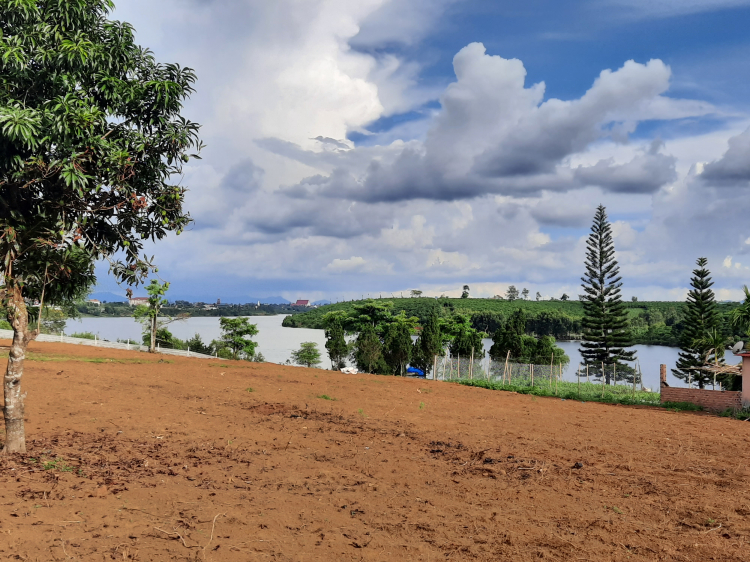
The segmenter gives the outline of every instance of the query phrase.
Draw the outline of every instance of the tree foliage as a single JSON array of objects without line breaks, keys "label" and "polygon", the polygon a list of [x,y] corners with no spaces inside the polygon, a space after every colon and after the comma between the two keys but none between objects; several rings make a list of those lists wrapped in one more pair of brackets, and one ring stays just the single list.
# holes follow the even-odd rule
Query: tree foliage
[{"label": "tree foliage", "polygon": [[[718,341],[718,335],[714,332],[719,326],[719,318],[715,296],[711,288],[713,284],[707,265],[707,259],[702,257],[695,261],[698,267],[693,270],[693,275],[685,306],[684,319],[684,328],[680,342],[680,351],[675,369],[672,369],[672,374],[679,379],[696,383],[699,388],[704,388],[707,383],[713,380],[713,373],[692,369],[704,365],[707,358],[707,353]],[[709,336],[714,335],[713,341]]]},{"label": "tree foliage", "polygon": [[552,363],[556,365],[567,364],[569,359],[562,349],[555,345],[555,339],[550,336],[544,336],[537,338],[533,336],[527,335],[527,324],[528,320],[522,309],[518,309],[508,320],[505,325],[497,330],[493,336],[493,344],[490,350],[490,357],[497,361],[503,361],[507,359],[519,363],[540,364],[544,365]]},{"label": "tree foliage", "polygon": [[346,358],[349,352],[349,349],[345,338],[345,334],[342,322],[342,313],[334,312],[328,315],[326,320],[327,326],[325,332],[326,342],[325,346],[328,352],[331,362],[333,370],[339,370],[346,367]]},{"label": "tree foliage", "polygon": [[93,263],[102,258],[111,259],[111,271],[120,282],[135,283],[144,280],[154,265],[142,253],[144,241],[162,239],[171,231],[181,232],[191,220],[182,206],[186,188],[171,183],[170,177],[181,172],[192,151],[199,151],[198,126],[180,115],[183,102],[193,91],[194,73],[175,64],[158,64],[151,52],[135,44],[132,26],[106,19],[114,4],[109,0],[5,0],[0,2],[0,251],[3,261],[5,303],[15,334],[5,384],[6,452],[25,452],[21,382],[25,349],[38,332],[29,329],[25,299],[40,298],[43,293],[47,302],[56,303],[83,295],[94,280]]},{"label": "tree foliage", "polygon": [[441,334],[445,342],[448,346],[451,356],[456,357],[461,356],[465,358],[469,358],[473,355],[476,360],[484,357],[483,340],[488,334],[474,328],[471,322],[471,318],[467,315],[457,314],[443,319],[441,325]]},{"label": "tree foliage", "polygon": [[[621,290],[622,284],[616,259],[611,227],[608,220],[605,207],[599,204],[587,242],[587,250],[585,264],[586,273],[582,278],[584,293],[582,300],[584,315],[582,323],[583,331],[583,340],[580,351],[585,363],[591,366],[595,376],[602,376],[602,365],[612,365],[635,359],[635,352],[626,349],[633,345],[628,326],[627,311],[621,299]],[[606,383],[610,382],[610,371],[606,371]]]},{"label": "tree foliage", "polygon": [[383,346],[378,334],[373,326],[366,324],[358,334],[351,351],[353,361],[359,370],[368,373],[374,373],[385,374],[388,368],[383,357]]},{"label": "tree foliage", "polygon": [[257,343],[248,338],[258,334],[258,329],[256,324],[250,324],[249,318],[243,317],[230,318],[224,317],[220,317],[220,327],[222,332],[219,342],[223,348],[228,349],[231,359],[243,359],[252,360],[255,355],[255,351]]},{"label": "tree foliage", "polygon": [[434,365],[434,357],[443,354],[442,339],[438,314],[432,314],[423,325],[418,338],[414,343],[411,360],[411,365],[421,370],[426,374],[430,373]]},{"label": "tree foliage", "polygon": [[157,279],[152,279],[146,289],[148,296],[148,305],[139,305],[135,308],[133,316],[136,320],[141,322],[144,326],[143,343],[149,347],[149,352],[155,353],[157,344],[157,334],[159,330],[164,329],[165,322],[160,319],[161,311],[162,307],[169,303],[164,297],[169,288],[169,282],[161,283]]},{"label": "tree foliage", "polygon": [[298,350],[292,351],[292,359],[295,363],[309,368],[316,367],[321,363],[321,355],[316,342],[303,342]]},{"label": "tree foliage", "polygon": [[413,346],[411,337],[416,323],[416,318],[408,318],[402,313],[386,326],[383,344],[383,356],[392,374],[403,376],[410,361]]}]

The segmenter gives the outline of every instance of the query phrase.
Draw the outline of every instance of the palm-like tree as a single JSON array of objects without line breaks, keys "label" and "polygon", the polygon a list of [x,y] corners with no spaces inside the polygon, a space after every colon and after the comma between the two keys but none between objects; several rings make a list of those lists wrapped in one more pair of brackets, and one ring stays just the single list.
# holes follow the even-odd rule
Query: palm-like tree
[{"label": "palm-like tree", "polygon": [[716,328],[712,328],[697,344],[706,347],[707,351],[705,357],[705,364],[712,362],[717,366],[724,363],[724,359],[726,348],[729,342],[728,338],[718,330]]},{"label": "palm-like tree", "polygon": [[[703,347],[707,349],[704,359],[704,365],[712,363],[717,367],[725,363],[724,359],[726,348],[730,341],[725,335],[715,328],[713,328],[706,333],[706,335],[695,343],[696,347]],[[714,371],[714,380],[713,384],[715,388],[716,378],[716,374]]]},{"label": "palm-like tree", "polygon": [[745,294],[745,300],[741,305],[732,311],[730,318],[732,326],[739,329],[747,331],[750,336],[750,290],[747,285],[743,285],[743,290]]}]

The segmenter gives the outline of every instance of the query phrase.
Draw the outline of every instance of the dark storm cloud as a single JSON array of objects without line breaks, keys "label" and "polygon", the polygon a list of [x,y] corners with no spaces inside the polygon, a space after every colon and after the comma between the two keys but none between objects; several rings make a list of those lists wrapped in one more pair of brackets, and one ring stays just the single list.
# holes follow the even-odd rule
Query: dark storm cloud
[{"label": "dark storm cloud", "polygon": [[577,168],[574,173],[575,178],[580,181],[583,185],[600,187],[604,192],[634,194],[650,194],[655,192],[665,185],[676,180],[677,176],[675,168],[677,158],[657,153],[653,149],[646,154],[637,156],[629,162],[621,165],[614,164],[612,160],[602,160],[593,166]]},{"label": "dark storm cloud", "polygon": [[701,176],[702,180],[722,184],[733,184],[737,182],[744,182],[750,180],[750,128],[742,133],[728,140],[729,147],[723,156],[718,160],[706,165]]},{"label": "dark storm cloud", "polygon": [[660,95],[668,88],[670,71],[660,60],[641,65],[630,61],[615,71],[603,71],[583,97],[572,101],[544,100],[544,84],[525,85],[526,72],[521,62],[487,55],[483,45],[474,43],[461,50],[453,60],[457,80],[448,87],[441,98],[442,109],[434,119],[424,142],[395,143],[387,147],[313,152],[279,139],[264,139],[256,142],[263,148],[305,164],[330,171],[329,177],[317,176],[281,191],[295,197],[323,197],[373,203],[397,203],[412,200],[456,201],[494,194],[516,197],[536,197],[547,191],[563,192],[593,184],[613,193],[652,193],[675,179],[675,158],[658,153],[659,145],[628,163],[619,165],[609,161],[571,170],[567,159],[584,151],[595,141],[608,137],[624,140],[641,115],[653,116],[652,106],[669,107],[671,100]]}]

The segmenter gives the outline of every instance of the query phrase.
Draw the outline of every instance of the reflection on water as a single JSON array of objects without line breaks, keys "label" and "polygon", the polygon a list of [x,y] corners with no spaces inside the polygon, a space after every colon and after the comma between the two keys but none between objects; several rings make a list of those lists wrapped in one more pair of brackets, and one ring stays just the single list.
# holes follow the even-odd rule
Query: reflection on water
[{"label": "reflection on water", "polygon": [[[251,317],[251,322],[258,325],[259,333],[254,339],[258,342],[258,349],[269,362],[284,363],[290,356],[292,351],[299,348],[301,343],[311,341],[317,343],[323,357],[322,368],[330,368],[331,365],[326,353],[324,331],[320,330],[281,327],[284,315]],[[68,321],[66,334],[87,331],[98,334],[100,338],[112,341],[119,339],[141,340],[142,326],[132,318],[85,318],[78,321]],[[659,384],[659,364],[667,364],[668,381],[671,386],[686,386],[683,382],[672,376],[671,370],[675,365],[679,350],[674,347],[638,345],[634,346],[643,374],[643,385],[657,391]],[[172,323],[168,328],[179,339],[187,339],[198,333],[206,344],[220,336],[219,317],[196,317]],[[556,344],[563,349],[571,361],[564,371],[564,380],[576,381],[576,369],[581,360],[578,341],[561,341]],[[487,353],[493,342],[487,338],[484,342]],[[727,363],[739,363],[737,359],[728,354]]]}]

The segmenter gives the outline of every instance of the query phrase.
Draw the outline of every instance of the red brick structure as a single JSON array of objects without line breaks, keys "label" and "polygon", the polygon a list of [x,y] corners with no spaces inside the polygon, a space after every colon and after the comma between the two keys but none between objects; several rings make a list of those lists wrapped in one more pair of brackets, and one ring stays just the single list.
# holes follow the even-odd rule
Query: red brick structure
[{"label": "red brick structure", "polygon": [[742,409],[741,391],[722,391],[698,389],[667,387],[661,387],[661,402],[689,402],[703,407],[704,409],[716,412],[721,412],[729,408],[734,409]]},{"label": "red brick structure", "polygon": [[660,400],[662,403],[667,402],[689,402],[703,407],[704,409],[716,412],[721,412],[727,409],[741,409],[743,405],[742,395],[742,391],[721,391],[701,389],[683,388],[669,387],[666,381],[666,365],[660,365],[660,372],[661,385],[660,392],[661,393]]}]

